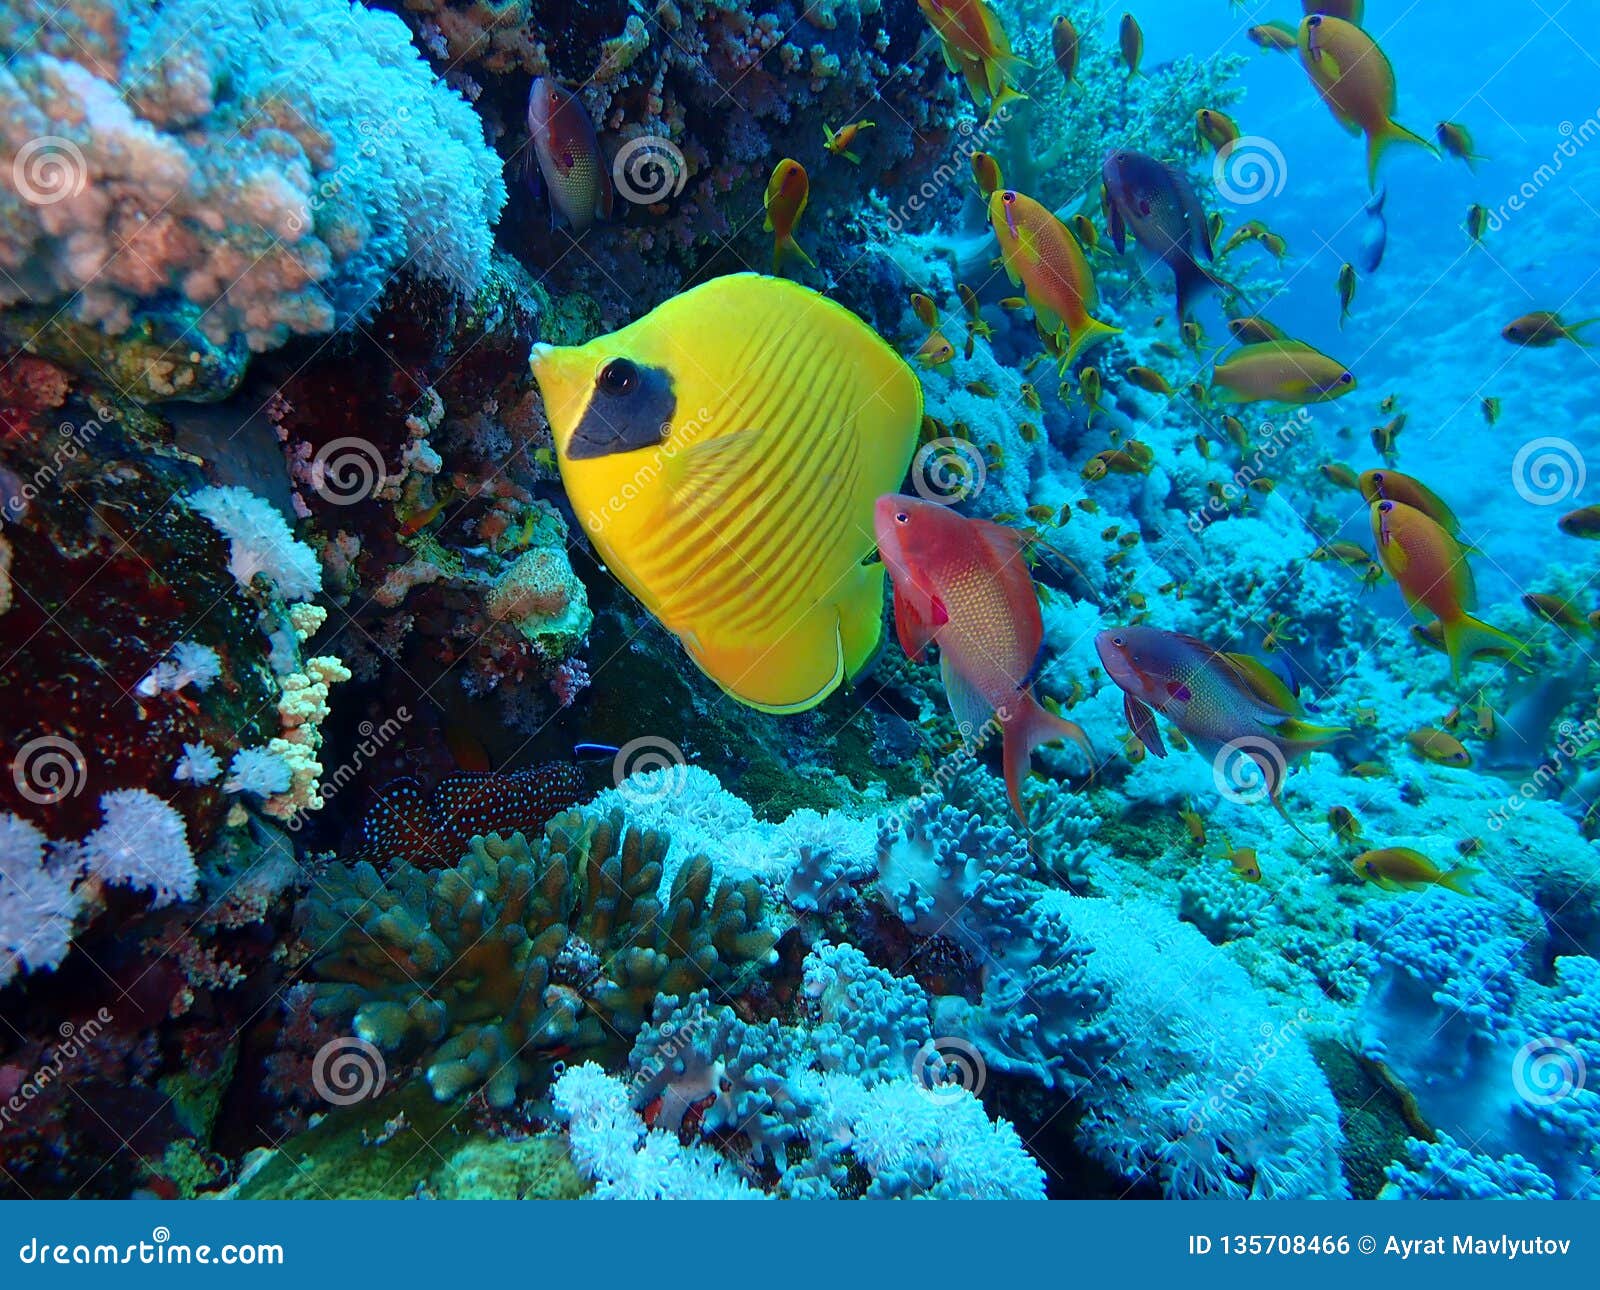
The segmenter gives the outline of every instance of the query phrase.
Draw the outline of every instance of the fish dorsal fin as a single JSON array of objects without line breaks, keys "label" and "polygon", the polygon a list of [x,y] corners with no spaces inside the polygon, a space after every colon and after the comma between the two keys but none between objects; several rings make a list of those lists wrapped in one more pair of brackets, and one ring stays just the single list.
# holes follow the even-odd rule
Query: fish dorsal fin
[{"label": "fish dorsal fin", "polygon": [[672,478],[672,503],[697,515],[715,509],[733,488],[758,466],[762,458],[762,431],[748,428],[695,443],[676,454],[677,466]]},{"label": "fish dorsal fin", "polygon": [[1242,653],[1221,653],[1217,656],[1227,664],[1235,676],[1249,691],[1259,701],[1286,714],[1298,714],[1300,706],[1280,677],[1258,659]]},{"label": "fish dorsal fin", "polygon": [[973,519],[970,524],[1000,560],[1004,562],[1019,558],[1023,540],[1022,534],[1016,530],[989,520]]}]

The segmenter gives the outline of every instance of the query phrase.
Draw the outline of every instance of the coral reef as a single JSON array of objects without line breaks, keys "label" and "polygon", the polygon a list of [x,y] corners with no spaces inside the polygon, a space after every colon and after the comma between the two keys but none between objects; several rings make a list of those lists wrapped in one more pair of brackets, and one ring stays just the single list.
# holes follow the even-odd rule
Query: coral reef
[{"label": "coral reef", "polygon": [[475,838],[459,865],[427,874],[403,863],[381,877],[369,862],[331,868],[303,911],[317,986],[316,1007],[324,1015],[350,1019],[356,1035],[390,1053],[422,1056],[428,1085],[442,1102],[481,1088],[491,1105],[505,1107],[547,1075],[558,1053],[601,1054],[617,1049],[646,1022],[656,997],[714,984],[723,989],[770,962],[772,937],[761,928],[762,895],[753,881],[717,883],[711,862],[698,857],[683,864],[670,887],[658,892],[667,842],[660,834],[626,828],[620,811],[605,817],[571,813],[556,817],[533,845],[520,834]]},{"label": "coral reef", "polygon": [[[702,991],[681,1004],[665,998],[633,1049],[628,1080],[609,1077],[592,1064],[566,1072],[553,1091],[559,1116],[568,1123],[576,1161],[602,1195],[629,1197],[699,1194],[732,1198],[762,1195],[744,1180],[751,1171],[766,1166],[774,1194],[798,1197],[1038,1198],[1043,1195],[1043,1174],[1008,1123],[991,1121],[963,1080],[970,1069],[944,1077],[944,1061],[929,1029],[928,998],[916,985],[873,967],[854,948],[819,945],[804,962],[805,1019],[795,1026],[747,1023]],[[730,1163],[706,1144],[731,1141],[745,1144]],[[851,1178],[854,1170],[868,1178],[864,1190]],[[681,1146],[680,1134],[705,1139]]]}]

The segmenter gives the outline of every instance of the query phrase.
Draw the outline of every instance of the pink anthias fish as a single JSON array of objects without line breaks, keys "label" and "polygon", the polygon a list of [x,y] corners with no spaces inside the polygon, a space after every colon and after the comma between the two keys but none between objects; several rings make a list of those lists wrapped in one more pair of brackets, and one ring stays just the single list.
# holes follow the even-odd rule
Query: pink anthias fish
[{"label": "pink anthias fish", "polygon": [[575,234],[584,232],[598,219],[610,219],[613,205],[613,188],[593,125],[580,100],[550,77],[535,78],[528,100],[527,121],[534,153],[549,194],[553,226],[564,221]]},{"label": "pink anthias fish", "polygon": [[1220,652],[1191,636],[1144,626],[1129,626],[1100,632],[1095,647],[1110,678],[1124,693],[1124,713],[1132,732],[1153,756],[1163,758],[1167,753],[1153,715],[1158,711],[1181,730],[1193,745],[1217,765],[1219,781],[1227,771],[1222,760],[1229,751],[1247,757],[1259,767],[1270,802],[1293,827],[1281,802],[1282,782],[1291,763],[1348,733],[1344,728],[1308,724],[1302,705],[1284,681],[1259,660],[1243,654]]},{"label": "pink anthias fish", "polygon": [[921,662],[930,644],[938,645],[942,677],[953,714],[965,733],[973,736],[994,719],[1003,736],[1002,761],[1009,799],[1019,820],[1026,821],[1020,792],[1035,746],[1065,737],[1078,743],[1093,763],[1094,753],[1082,728],[1045,710],[1032,695],[1031,686],[1044,634],[1036,589],[1021,552],[1021,535],[992,522],[964,517],[945,506],[906,495],[888,494],[878,498],[874,514],[878,545],[893,582],[896,631],[908,658]]}]

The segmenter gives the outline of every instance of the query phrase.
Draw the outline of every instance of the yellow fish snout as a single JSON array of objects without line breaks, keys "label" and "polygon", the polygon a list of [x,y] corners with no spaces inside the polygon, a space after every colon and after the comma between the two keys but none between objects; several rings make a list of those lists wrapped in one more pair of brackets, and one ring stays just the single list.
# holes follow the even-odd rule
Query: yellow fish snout
[{"label": "yellow fish snout", "polygon": [[558,451],[565,451],[567,439],[580,420],[594,387],[596,375],[596,362],[586,351],[586,347],[559,346],[546,343],[535,343],[530,350],[530,368],[542,395]]}]

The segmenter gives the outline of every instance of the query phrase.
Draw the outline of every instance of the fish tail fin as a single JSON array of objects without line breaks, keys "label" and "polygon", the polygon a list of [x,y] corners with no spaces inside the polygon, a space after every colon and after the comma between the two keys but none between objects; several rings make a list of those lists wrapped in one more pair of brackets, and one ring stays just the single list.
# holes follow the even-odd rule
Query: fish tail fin
[{"label": "fish tail fin", "polygon": [[1253,304],[1236,285],[1201,264],[1191,256],[1180,261],[1175,271],[1176,310],[1180,319],[1186,319],[1193,305],[1205,291],[1214,289],[1243,301],[1253,309]]},{"label": "fish tail fin", "polygon": [[1392,144],[1407,143],[1421,147],[1437,156],[1437,150],[1428,140],[1401,126],[1391,119],[1384,122],[1383,126],[1369,135],[1367,142],[1367,157],[1369,189],[1376,189],[1379,164],[1383,155]]},{"label": "fish tail fin", "polygon": [[1066,351],[1060,363],[1059,371],[1064,376],[1075,360],[1085,349],[1110,337],[1120,333],[1122,329],[1100,321],[1091,317],[1086,317],[1083,323],[1075,329],[1067,327],[1069,340]]},{"label": "fish tail fin", "polygon": [[1269,795],[1274,808],[1283,820],[1300,836],[1314,846],[1318,845],[1315,839],[1305,832],[1289,814],[1283,802],[1280,787]]},{"label": "fish tail fin", "polygon": [[[1463,614],[1460,618],[1443,624],[1442,630],[1447,653],[1451,663],[1453,682],[1459,683],[1461,671],[1480,653],[1497,648],[1512,648],[1519,654],[1526,650],[1525,642],[1470,615]],[[1519,667],[1527,668],[1527,664],[1517,663]]]},{"label": "fish tail fin", "polygon": [[1441,876],[1439,884],[1463,896],[1476,896],[1480,894],[1473,888],[1470,880],[1482,871],[1470,866],[1462,865],[1448,871]]},{"label": "fish tail fin", "polygon": [[1092,772],[1095,762],[1095,754],[1086,734],[1079,725],[1051,713],[1037,702],[1030,691],[1024,690],[1017,698],[1020,707],[1015,716],[1005,721],[1002,755],[1004,778],[1009,798],[1019,820],[1027,821],[1021,798],[1021,786],[1030,768],[1032,751],[1039,745],[1061,739],[1070,739],[1080,746],[1089,760]]},{"label": "fish tail fin", "polygon": [[1276,728],[1276,737],[1285,744],[1292,757],[1297,757],[1349,736],[1351,732],[1348,727],[1322,726],[1291,718]]},{"label": "fish tail fin", "polygon": [[1588,348],[1592,347],[1593,342],[1580,337],[1579,332],[1600,322],[1600,317],[1594,317],[1566,325],[1564,329],[1568,339],[1581,347]]},{"label": "fish tail fin", "polygon": [[777,237],[774,244],[773,267],[774,274],[780,274],[786,259],[798,259],[808,266],[815,267],[815,263],[801,247],[791,234],[782,234]]},{"label": "fish tail fin", "polygon": [[986,118],[986,124],[992,123],[996,115],[1002,108],[1014,103],[1028,100],[1030,95],[1014,87],[1007,80],[1002,79],[997,88],[993,89]]}]

